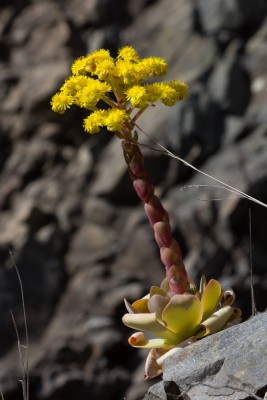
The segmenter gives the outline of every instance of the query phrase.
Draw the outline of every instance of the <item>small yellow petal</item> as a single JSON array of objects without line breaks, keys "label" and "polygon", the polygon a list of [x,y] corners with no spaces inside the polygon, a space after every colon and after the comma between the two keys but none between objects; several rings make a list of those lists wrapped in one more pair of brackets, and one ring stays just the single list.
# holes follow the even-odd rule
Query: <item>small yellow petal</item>
[{"label": "small yellow petal", "polygon": [[86,73],[85,68],[85,64],[86,60],[85,57],[81,57],[74,61],[73,65],[72,63],[72,68],[71,68],[73,75],[85,75]]},{"label": "small yellow petal", "polygon": [[60,93],[56,93],[52,98],[51,102],[52,110],[60,114],[63,114],[66,110],[68,108],[73,104],[73,97],[69,95],[64,92],[58,92]]},{"label": "small yellow petal", "polygon": [[149,58],[144,58],[140,63],[140,67],[145,71],[147,76],[156,77],[165,75],[167,71],[167,64],[165,60],[161,58],[155,57],[147,57]]},{"label": "small yellow petal", "polygon": [[120,48],[118,52],[118,58],[121,58],[125,60],[132,61],[136,62],[139,61],[139,57],[137,51],[133,49],[134,48],[130,46],[127,46]]},{"label": "small yellow petal", "polygon": [[98,110],[94,112],[86,118],[84,120],[84,127],[85,131],[91,134],[97,133],[100,131],[100,127],[104,126],[105,122],[106,112],[106,110]]},{"label": "small yellow petal", "polygon": [[128,119],[128,115],[126,111],[124,110],[113,109],[109,109],[107,112],[107,116],[105,121],[105,125],[106,125],[108,130],[112,132],[120,132],[121,130],[125,125]]}]

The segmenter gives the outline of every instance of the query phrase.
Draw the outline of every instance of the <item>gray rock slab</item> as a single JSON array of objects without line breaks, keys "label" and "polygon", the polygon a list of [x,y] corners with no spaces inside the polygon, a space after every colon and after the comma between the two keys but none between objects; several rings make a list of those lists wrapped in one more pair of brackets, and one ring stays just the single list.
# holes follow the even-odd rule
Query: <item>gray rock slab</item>
[{"label": "gray rock slab", "polygon": [[163,381],[151,387],[148,392],[146,399],[153,400],[159,399],[166,400],[174,399],[195,400],[216,400],[221,399],[234,400],[262,398],[267,390],[267,311],[254,317],[243,323],[206,338],[186,348],[182,349],[176,354],[166,359],[164,366]]}]

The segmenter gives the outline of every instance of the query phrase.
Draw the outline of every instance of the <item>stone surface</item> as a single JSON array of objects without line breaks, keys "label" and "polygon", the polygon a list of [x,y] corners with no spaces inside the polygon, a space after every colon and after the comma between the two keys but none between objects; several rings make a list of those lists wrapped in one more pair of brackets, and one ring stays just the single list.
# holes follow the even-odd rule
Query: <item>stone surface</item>
[{"label": "stone surface", "polygon": [[[251,314],[249,207],[252,215],[252,256],[254,275],[254,290],[258,308],[261,312],[267,307],[266,248],[266,209],[212,185],[216,183],[155,150],[155,140],[196,166],[259,199],[267,202],[266,137],[267,94],[266,89],[267,25],[265,0],[200,0],[191,2],[187,0],[63,0],[56,1],[2,0],[0,7],[0,323],[0,381],[5,400],[21,398],[20,374],[16,337],[9,311],[12,307],[23,342],[23,317],[19,287],[10,256],[11,249],[23,282],[30,339],[30,400],[92,399],[109,400],[141,400],[150,382],[143,382],[143,370],[146,354],[130,347],[126,341],[131,332],[120,323],[125,310],[123,298],[133,301],[146,294],[151,285],[158,285],[164,277],[164,270],[159,258],[159,252],[142,207],[131,186],[119,143],[111,134],[103,131],[98,135],[85,135],[81,123],[87,113],[75,107],[60,117],[51,111],[50,100],[69,73],[73,59],[101,47],[108,47],[114,56],[120,46],[131,44],[144,56],[165,57],[169,65],[167,79],[184,79],[190,86],[190,98],[171,108],[156,103],[140,117],[140,143],[144,144],[145,164],[156,190],[170,214],[174,235],[181,245],[189,273],[197,281],[202,274],[219,279],[224,287],[232,286],[237,295],[236,304],[242,308],[245,321]],[[176,386],[168,382],[164,384],[175,397]],[[178,190],[188,184],[188,189]]]},{"label": "stone surface", "polygon": [[254,0],[246,0],[242,1],[236,0],[220,0],[215,2],[211,0],[199,0],[195,3],[197,4],[197,9],[203,30],[209,34],[220,34],[225,30],[232,35],[230,32],[235,32],[239,35],[249,35],[253,29],[257,29],[262,22],[266,11],[266,3],[262,0],[252,1]]},{"label": "stone surface", "polygon": [[177,354],[173,355],[166,359],[164,364],[163,381],[149,389],[146,400],[160,399],[162,400],[174,398],[174,394],[185,400],[216,400],[220,398],[226,398],[231,400],[252,399],[254,395],[263,397],[267,389],[267,366],[265,361],[267,356],[267,340],[266,336],[267,322],[267,312],[256,316],[245,322],[204,339],[186,348],[178,350]]}]

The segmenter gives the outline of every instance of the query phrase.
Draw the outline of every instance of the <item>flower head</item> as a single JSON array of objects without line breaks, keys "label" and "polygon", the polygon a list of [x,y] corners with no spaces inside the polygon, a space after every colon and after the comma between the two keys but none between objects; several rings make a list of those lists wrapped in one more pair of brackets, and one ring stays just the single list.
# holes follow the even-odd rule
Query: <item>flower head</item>
[{"label": "flower head", "polygon": [[140,108],[140,109],[144,107],[148,104],[149,100],[149,97],[145,87],[140,85],[133,85],[135,86],[131,86],[126,92],[126,96],[128,101],[136,108]]},{"label": "flower head", "polygon": [[128,119],[128,114],[124,110],[112,109],[106,110],[97,110],[92,113],[86,118],[84,120],[84,128],[87,133],[93,134],[99,132],[101,127],[106,127],[108,131],[115,132],[120,132],[125,125]]},{"label": "flower head", "polygon": [[[126,46],[119,49],[117,57],[113,58],[108,50],[101,49],[78,59],[72,65],[72,74],[61,87],[59,92],[52,98],[51,103],[53,111],[63,114],[72,104],[86,109],[90,112],[103,111],[110,109],[110,113],[102,112],[90,115],[84,120],[84,128],[86,132],[93,133],[99,132],[102,126],[106,126],[109,131],[121,133],[129,118],[134,122],[149,105],[153,104],[157,101],[161,101],[166,105],[170,106],[186,97],[188,88],[185,83],[177,81],[158,83],[147,83],[145,80],[165,75],[167,71],[167,64],[165,60],[159,57],[140,58],[136,50],[130,46]],[[101,101],[107,104],[101,109]],[[105,114],[106,120],[102,121]]]},{"label": "flower head", "polygon": [[106,125],[108,130],[112,132],[120,132],[125,125],[128,120],[128,115],[126,111],[117,109],[109,109],[107,112],[107,116],[105,121],[105,125]]},{"label": "flower head", "polygon": [[140,63],[141,68],[144,70],[146,75],[149,76],[154,77],[163,76],[166,74],[167,70],[167,64],[165,60],[161,58],[155,57],[150,57],[142,60]]},{"label": "flower head", "polygon": [[139,57],[138,54],[134,48],[130,46],[126,46],[121,48],[120,48],[118,52],[118,58],[120,59],[127,60],[131,62],[137,62],[139,61]]},{"label": "flower head", "polygon": [[57,113],[62,114],[74,103],[74,100],[72,96],[64,92],[60,92],[58,93],[57,93],[52,97],[51,102],[52,110]]},{"label": "flower head", "polygon": [[74,62],[71,69],[74,76],[75,75],[85,75],[86,73],[85,67],[86,65],[86,58],[84,57],[80,57]]}]

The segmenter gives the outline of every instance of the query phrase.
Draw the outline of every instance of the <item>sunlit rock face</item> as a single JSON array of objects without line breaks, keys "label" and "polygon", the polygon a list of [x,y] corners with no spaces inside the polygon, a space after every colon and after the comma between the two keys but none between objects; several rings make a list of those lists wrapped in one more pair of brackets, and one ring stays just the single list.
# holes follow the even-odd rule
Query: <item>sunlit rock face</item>
[{"label": "sunlit rock face", "polygon": [[[21,396],[20,371],[15,333],[9,309],[13,310],[23,345],[23,317],[19,287],[9,254],[10,249],[19,269],[24,287],[30,344],[30,398],[38,400],[80,399],[137,400],[143,397],[152,381],[143,383],[144,360],[146,355],[128,346],[129,329],[123,326],[121,319],[125,312],[123,297],[131,302],[145,295],[152,285],[160,285],[165,273],[150,227],[132,188],[118,143],[114,141],[111,133],[104,132],[90,138],[82,131],[81,120],[85,117],[79,108],[61,117],[51,112],[50,99],[64,80],[74,59],[99,48],[109,48],[114,57],[120,46],[133,45],[143,58],[149,56],[163,57],[169,64],[168,79],[181,79],[190,86],[190,98],[170,109],[157,103],[140,118],[139,126],[168,149],[209,174],[267,203],[266,135],[267,93],[266,54],[266,1],[197,1],[193,4],[187,0],[75,1],[15,1],[1,1],[0,12],[0,243],[0,356],[0,381],[5,400]],[[244,321],[251,315],[250,253],[252,257],[256,305],[260,311],[265,310],[267,285],[266,274],[266,212],[264,208],[220,188],[220,184],[208,179],[175,160],[148,148],[145,152],[146,168],[169,214],[174,235],[181,246],[186,267],[193,280],[198,282],[201,275],[218,280],[224,289],[232,287],[236,294],[236,306],[241,308]],[[140,143],[151,144],[148,138],[140,133]],[[251,210],[251,248],[250,241],[249,207]],[[195,347],[214,339],[202,339]],[[229,335],[226,330],[218,335]]]}]

